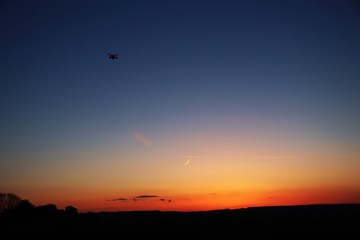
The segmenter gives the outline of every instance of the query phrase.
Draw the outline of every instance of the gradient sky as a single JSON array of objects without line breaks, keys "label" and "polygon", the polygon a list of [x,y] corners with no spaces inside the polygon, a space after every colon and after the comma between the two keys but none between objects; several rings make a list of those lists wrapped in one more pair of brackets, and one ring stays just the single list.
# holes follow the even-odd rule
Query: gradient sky
[{"label": "gradient sky", "polygon": [[[82,211],[146,210],[204,210],[265,205],[284,205],[316,203],[360,203],[360,5],[356,0],[244,1],[227,0],[131,1],[60,1],[2,1],[0,5],[0,192],[12,192],[37,205],[55,203],[60,209],[70,204]],[[119,53],[119,59],[113,61],[106,56],[110,52]]]}]

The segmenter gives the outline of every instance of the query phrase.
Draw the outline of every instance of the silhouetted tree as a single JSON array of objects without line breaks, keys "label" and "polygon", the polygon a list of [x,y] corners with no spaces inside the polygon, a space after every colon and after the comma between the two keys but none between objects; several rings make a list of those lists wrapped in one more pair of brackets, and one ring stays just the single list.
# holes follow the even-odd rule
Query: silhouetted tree
[{"label": "silhouetted tree", "polygon": [[0,193],[0,212],[2,212],[4,210],[14,210],[19,203],[20,203],[22,199],[18,196],[16,194],[10,193]]},{"label": "silhouetted tree", "polygon": [[74,220],[75,219],[78,217],[78,209],[72,206],[66,206],[65,209],[65,215],[69,220],[72,219]]},{"label": "silhouetted tree", "polygon": [[36,206],[35,209],[35,213],[37,217],[41,220],[53,220],[57,217],[58,213],[58,210],[56,205],[54,204],[46,204],[48,205],[44,205]]},{"label": "silhouetted tree", "polygon": [[37,211],[40,212],[56,212],[57,210],[57,206],[54,204],[48,204],[44,205],[36,206]]},{"label": "silhouetted tree", "polygon": [[15,210],[16,210],[20,212],[28,212],[32,211],[35,207],[32,203],[29,203],[31,202],[27,200],[23,200],[16,206]]},{"label": "silhouetted tree", "polygon": [[65,213],[70,216],[73,216],[78,214],[78,209],[72,206],[66,206],[65,209]]}]

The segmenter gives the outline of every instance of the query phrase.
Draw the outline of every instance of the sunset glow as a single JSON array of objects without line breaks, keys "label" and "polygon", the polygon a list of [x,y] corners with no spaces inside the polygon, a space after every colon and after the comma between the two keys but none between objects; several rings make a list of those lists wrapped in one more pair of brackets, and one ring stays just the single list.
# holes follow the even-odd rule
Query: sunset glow
[{"label": "sunset glow", "polygon": [[[36,205],[55,203],[60,209],[70,205],[75,206],[82,212],[95,211],[161,210],[166,211],[197,211],[219,209],[233,209],[252,206],[333,203],[360,203],[360,47],[359,15],[351,1],[314,2],[254,1],[115,1],[110,4],[95,0],[83,6],[79,3],[57,1],[56,4],[24,3],[19,4],[8,1],[0,11],[2,35],[1,44],[0,136],[0,192],[14,193]],[[107,59],[107,52],[119,53],[118,59]]]}]

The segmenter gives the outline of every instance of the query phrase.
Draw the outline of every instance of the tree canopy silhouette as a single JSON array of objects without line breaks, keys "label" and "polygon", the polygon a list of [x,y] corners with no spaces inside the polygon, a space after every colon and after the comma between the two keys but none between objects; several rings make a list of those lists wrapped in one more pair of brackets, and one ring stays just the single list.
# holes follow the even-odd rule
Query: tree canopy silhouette
[{"label": "tree canopy silhouette", "polygon": [[20,197],[13,193],[0,193],[0,212],[4,211],[5,210],[14,210],[17,206],[22,200]]},{"label": "tree canopy silhouette", "polygon": [[78,209],[72,206],[66,206],[65,209],[65,213],[69,216],[74,216],[78,214]]}]

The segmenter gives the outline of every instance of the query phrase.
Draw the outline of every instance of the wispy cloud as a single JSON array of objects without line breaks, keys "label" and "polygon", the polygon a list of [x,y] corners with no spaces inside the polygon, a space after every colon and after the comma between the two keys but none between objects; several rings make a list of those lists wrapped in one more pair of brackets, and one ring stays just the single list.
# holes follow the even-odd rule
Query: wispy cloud
[{"label": "wispy cloud", "polygon": [[105,201],[126,201],[129,199],[125,198],[115,198],[113,199],[109,199]]},{"label": "wispy cloud", "polygon": [[154,195],[140,195],[135,197],[135,198],[139,199],[139,198],[143,199],[144,198],[155,198],[160,196]]},{"label": "wispy cloud", "polygon": [[145,146],[149,146],[153,144],[153,141],[145,137],[142,133],[138,132],[133,132],[132,136],[134,137],[132,138],[139,142],[145,145]]},{"label": "wispy cloud", "polygon": [[186,159],[184,162],[184,166],[187,166],[191,161],[191,159]]},{"label": "wispy cloud", "polygon": [[185,166],[189,165],[192,160],[195,159],[199,159],[204,157],[205,156],[197,155],[186,155],[181,158],[184,158],[184,166]]},{"label": "wispy cloud", "polygon": [[112,201],[127,201],[127,198],[114,198],[116,199],[112,199]]},{"label": "wispy cloud", "polygon": [[187,158],[196,159],[199,158],[204,158],[204,156],[200,155],[186,155],[182,157]]},{"label": "wispy cloud", "polygon": [[[148,199],[154,198],[158,198],[161,196],[155,195],[140,195],[130,198],[123,198],[123,197],[111,199],[105,200],[108,201],[118,201],[122,202],[129,201],[142,201]],[[159,201],[163,202],[167,202],[169,203],[173,201],[170,199],[160,198]]]},{"label": "wispy cloud", "polygon": [[258,159],[294,159],[297,157],[291,156],[258,156],[254,158]]}]

